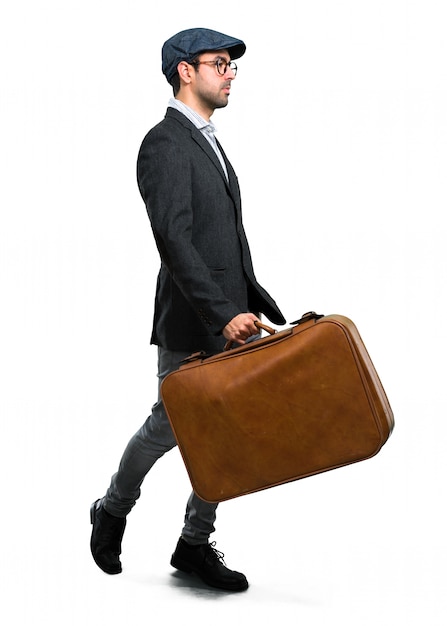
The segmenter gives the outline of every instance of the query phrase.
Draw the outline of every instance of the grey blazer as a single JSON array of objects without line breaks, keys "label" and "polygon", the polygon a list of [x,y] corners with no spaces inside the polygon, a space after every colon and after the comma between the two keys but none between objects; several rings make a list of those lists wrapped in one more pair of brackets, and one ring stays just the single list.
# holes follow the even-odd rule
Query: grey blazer
[{"label": "grey blazer", "polygon": [[234,170],[224,154],[229,177],[227,181],[219,161],[211,146],[201,133],[183,114],[169,107],[164,119],[147,134],[142,143],[137,160],[137,178],[140,192],[145,203],[155,239],[161,259],[161,267],[157,281],[151,343],[173,350],[190,350],[221,351],[225,342],[221,331],[231,319],[241,312],[264,313],[274,324],[284,324],[285,320],[275,302],[256,280],[248,244],[242,223],[240,191]]}]

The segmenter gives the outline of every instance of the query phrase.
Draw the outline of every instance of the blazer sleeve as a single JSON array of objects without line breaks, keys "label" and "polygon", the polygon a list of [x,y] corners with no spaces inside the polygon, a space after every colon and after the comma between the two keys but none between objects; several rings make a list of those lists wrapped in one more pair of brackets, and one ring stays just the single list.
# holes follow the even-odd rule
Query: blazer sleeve
[{"label": "blazer sleeve", "polygon": [[235,316],[241,312],[235,304],[227,298],[219,285],[213,280],[211,270],[206,264],[193,243],[193,195],[196,191],[193,186],[188,143],[177,139],[160,125],[147,135],[140,149],[137,166],[138,185],[146,207],[155,239],[162,261],[176,285],[211,334],[219,334],[227,323]]}]

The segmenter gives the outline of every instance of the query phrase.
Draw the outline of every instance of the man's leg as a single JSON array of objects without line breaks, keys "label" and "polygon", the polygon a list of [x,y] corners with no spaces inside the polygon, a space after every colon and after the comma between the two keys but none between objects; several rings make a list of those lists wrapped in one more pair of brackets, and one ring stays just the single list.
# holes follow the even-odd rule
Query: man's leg
[{"label": "man's leg", "polygon": [[123,454],[117,473],[113,475],[110,486],[103,501],[104,508],[112,515],[119,517],[125,517],[133,507],[140,495],[140,487],[146,475],[157,460],[177,444],[163,405],[160,392],[162,380],[171,372],[177,370],[181,361],[188,356],[190,352],[176,352],[158,348],[158,372],[159,384],[158,399],[152,408],[151,414],[143,425],[130,440]]},{"label": "man's leg", "polygon": [[159,349],[158,366],[159,388],[159,397],[152,409],[152,413],[140,429],[130,440],[124,452],[118,470],[113,476],[105,497],[93,503],[90,511],[93,527],[91,539],[91,550],[94,560],[101,569],[110,574],[120,573],[122,569],[120,559],[121,545],[126,523],[126,516],[135,504],[140,494],[141,485],[146,475],[157,460],[166,452],[175,446],[176,442],[160,396],[160,387],[163,379],[172,371],[177,370],[181,360],[189,356],[189,352],[175,352]]},{"label": "man's leg", "polygon": [[189,545],[198,545],[207,543],[210,535],[215,530],[214,525],[216,518],[216,514],[217,504],[207,502],[201,499],[193,492],[192,492],[187,503],[184,525],[182,532],[182,536]]}]

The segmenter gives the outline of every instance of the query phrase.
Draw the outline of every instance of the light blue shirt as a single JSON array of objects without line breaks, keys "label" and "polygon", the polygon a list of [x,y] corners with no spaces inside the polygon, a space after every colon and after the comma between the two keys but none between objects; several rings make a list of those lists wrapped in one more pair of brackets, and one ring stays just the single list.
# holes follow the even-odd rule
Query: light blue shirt
[{"label": "light blue shirt", "polygon": [[216,131],[216,127],[212,122],[204,120],[199,114],[190,107],[186,105],[181,101],[171,97],[168,103],[168,106],[177,110],[187,117],[191,121],[207,140],[210,144],[218,157],[228,182],[228,172],[221,151],[220,151],[214,134]]}]

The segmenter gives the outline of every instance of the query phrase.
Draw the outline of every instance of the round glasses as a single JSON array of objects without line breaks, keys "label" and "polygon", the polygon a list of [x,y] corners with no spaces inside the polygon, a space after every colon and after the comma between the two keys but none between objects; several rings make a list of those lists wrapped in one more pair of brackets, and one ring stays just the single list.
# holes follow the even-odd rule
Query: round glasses
[{"label": "round glasses", "polygon": [[237,64],[233,61],[227,62],[224,58],[217,58],[216,60],[208,61],[194,61],[190,64],[195,65],[206,64],[215,66],[218,74],[222,76],[226,74],[227,70],[230,69],[234,73],[235,77],[237,73]]}]

